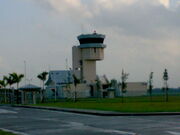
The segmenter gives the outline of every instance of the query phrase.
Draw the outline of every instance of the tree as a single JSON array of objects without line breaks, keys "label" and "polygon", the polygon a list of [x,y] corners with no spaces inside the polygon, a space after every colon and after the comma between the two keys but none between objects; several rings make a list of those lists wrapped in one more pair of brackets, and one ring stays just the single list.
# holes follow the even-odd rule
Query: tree
[{"label": "tree", "polygon": [[[3,78],[6,82],[8,86],[9,84],[9,89],[11,89],[11,86],[15,83],[16,83],[12,76],[9,74],[9,76],[4,76]],[[11,101],[9,102],[14,102],[14,96],[10,98]]]},{"label": "tree", "polygon": [[12,78],[15,84],[16,82],[17,85],[17,91],[19,87],[19,84],[24,76],[23,74],[18,74],[14,72],[15,73],[11,73],[10,75]]},{"label": "tree", "polygon": [[153,72],[151,72],[149,76],[149,81],[148,92],[150,96],[150,100],[152,101],[152,92],[153,84],[152,86],[153,80]]},{"label": "tree", "polygon": [[41,80],[43,84],[42,90],[41,93],[41,102],[45,101],[44,100],[44,88],[45,82],[47,78],[48,72],[45,71],[43,72],[38,75],[37,74],[37,78]]},{"label": "tree", "polygon": [[113,88],[115,91],[115,96],[119,96],[120,94],[119,84],[117,80],[116,79],[112,79],[109,84],[110,88]]},{"label": "tree", "polygon": [[167,69],[165,69],[163,75],[164,85],[163,89],[165,90],[165,101],[168,102],[168,91],[169,87],[168,89],[168,83],[167,82],[169,78]]},{"label": "tree", "polygon": [[8,84],[10,89],[11,89],[11,87],[15,82],[12,76],[9,74],[9,76],[4,76],[4,78],[3,79],[7,82],[7,86]]},{"label": "tree", "polygon": [[3,77],[3,80],[0,80],[0,87],[2,88],[6,88],[7,84],[5,79]]},{"label": "tree", "polygon": [[17,99],[16,97],[16,102],[19,103],[19,99],[18,101],[19,97],[19,92],[18,87],[19,89],[19,84],[24,76],[23,74],[18,74],[14,72],[15,73],[11,73],[10,75],[12,78],[15,84],[16,82],[17,86],[17,91],[16,95]]},{"label": "tree", "polygon": [[129,74],[124,72],[124,70],[122,70],[121,81],[122,81],[121,84],[121,88],[122,98],[122,102],[124,102],[124,98],[123,94],[126,93],[127,89],[126,91],[127,85],[127,83],[126,82],[128,78]]},{"label": "tree", "polygon": [[98,76],[97,77],[95,81],[96,81],[96,82],[97,96],[97,97],[101,97],[101,92],[100,92],[102,88],[102,83]]},{"label": "tree", "polygon": [[77,85],[81,82],[80,81],[75,75],[76,74],[73,74],[74,84],[75,88],[74,93],[74,102],[76,102],[77,94],[76,89]]},{"label": "tree", "polygon": [[7,96],[6,92],[7,94],[6,90],[7,82],[3,76],[3,80],[0,80],[0,87],[3,88],[4,88],[4,98],[5,104],[7,101],[7,97],[5,96]]}]

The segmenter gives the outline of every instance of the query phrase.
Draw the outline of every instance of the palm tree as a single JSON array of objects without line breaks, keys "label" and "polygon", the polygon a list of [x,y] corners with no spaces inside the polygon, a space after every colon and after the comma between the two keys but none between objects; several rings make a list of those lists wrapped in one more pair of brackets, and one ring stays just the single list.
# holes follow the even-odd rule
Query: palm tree
[{"label": "palm tree", "polygon": [[7,85],[4,79],[2,80],[0,80],[0,86],[1,88],[5,88]]},{"label": "palm tree", "polygon": [[47,78],[48,72],[45,71],[41,73],[36,77],[39,79],[43,82],[43,85],[41,96],[41,100],[43,103],[44,97],[44,93],[43,95],[44,87],[45,84],[44,83],[45,82]]},{"label": "palm tree", "polygon": [[7,101],[6,94],[7,96],[6,91],[7,82],[4,78],[3,76],[3,80],[0,80],[0,87],[3,88],[4,88],[4,93],[5,91],[4,96],[5,104]]},{"label": "palm tree", "polygon": [[17,86],[17,94],[16,92],[17,96],[17,100],[16,98],[17,103],[19,103],[19,99],[18,101],[19,97],[19,92],[18,87],[19,89],[19,84],[24,76],[23,74],[18,74],[14,72],[15,73],[11,73],[10,75],[12,78],[15,84],[16,82]]},{"label": "palm tree", "polygon": [[9,76],[4,76],[4,78],[3,79],[7,82],[7,86],[8,84],[10,89],[11,89],[11,87],[15,82],[12,76],[9,74]]},{"label": "palm tree", "polygon": [[11,73],[10,75],[13,79],[14,81],[17,85],[17,91],[19,87],[19,84],[24,76],[23,74],[18,74],[14,72],[15,73]]},{"label": "palm tree", "polygon": [[[3,78],[6,82],[8,86],[9,84],[9,89],[11,89],[11,87],[15,82],[12,76],[9,74],[9,76],[4,76]],[[9,102],[13,102],[15,100],[13,98],[15,97],[11,98],[13,97],[10,98],[11,101]]]}]

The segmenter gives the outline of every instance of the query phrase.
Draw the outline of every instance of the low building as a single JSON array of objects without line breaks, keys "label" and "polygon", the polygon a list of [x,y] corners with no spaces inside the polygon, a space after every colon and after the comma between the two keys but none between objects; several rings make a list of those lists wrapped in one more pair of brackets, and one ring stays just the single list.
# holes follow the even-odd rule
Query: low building
[{"label": "low building", "polygon": [[147,90],[148,86],[147,82],[127,82],[126,94],[124,95],[129,96],[142,96],[147,95]]},{"label": "low building", "polygon": [[36,98],[40,96],[41,87],[31,84],[27,84],[27,85],[20,87],[19,89],[21,92],[21,103],[24,104],[36,104],[36,100],[39,98]]},{"label": "low building", "polygon": [[50,99],[63,98],[73,98],[73,97],[76,92],[77,97],[80,98],[90,97],[90,89],[89,85],[83,83],[79,84],[75,87],[73,83],[74,82],[73,77],[73,75],[71,71],[69,70],[54,70],[49,72],[49,76],[47,81],[45,85],[46,85],[46,98]]},{"label": "low building", "polygon": [[49,71],[49,74],[47,82],[45,83],[46,87],[46,98],[52,99],[53,98],[64,98],[64,95],[62,87],[68,84],[72,84],[73,83],[72,72],[68,70],[52,70],[54,71]]}]

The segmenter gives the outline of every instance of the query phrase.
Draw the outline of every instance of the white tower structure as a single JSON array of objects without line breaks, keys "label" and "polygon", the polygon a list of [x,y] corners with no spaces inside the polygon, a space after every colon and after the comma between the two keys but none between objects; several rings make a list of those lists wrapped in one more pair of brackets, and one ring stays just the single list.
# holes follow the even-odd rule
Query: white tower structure
[{"label": "white tower structure", "polygon": [[99,34],[98,35],[95,31],[93,34],[84,34],[80,35],[77,37],[79,41],[80,45],[76,46],[73,46],[72,51],[72,57],[73,72],[76,76],[78,78],[83,82],[90,83],[94,83],[96,79],[96,61],[103,60],[104,58],[104,49],[106,46],[107,45],[103,44],[105,37],[105,35]]}]

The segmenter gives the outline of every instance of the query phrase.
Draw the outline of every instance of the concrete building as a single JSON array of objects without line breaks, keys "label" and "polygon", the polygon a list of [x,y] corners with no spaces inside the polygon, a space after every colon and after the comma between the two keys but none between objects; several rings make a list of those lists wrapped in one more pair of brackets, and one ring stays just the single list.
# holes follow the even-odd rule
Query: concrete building
[{"label": "concrete building", "polygon": [[127,88],[126,89],[127,91],[125,95],[128,96],[142,96],[147,95],[147,89],[148,87],[147,82],[127,82]]},{"label": "concrete building", "polygon": [[[104,59],[104,48],[106,47],[103,43],[106,35],[98,34],[95,32],[92,34],[82,34],[77,37],[79,41],[80,45],[72,47],[72,71],[63,70],[59,71],[50,71],[48,80],[46,83],[46,94],[48,98],[66,98],[71,97],[74,95],[75,89],[76,91],[77,97],[98,97],[98,93],[96,87],[96,61],[99,61]],[[76,88],[74,86],[73,81],[73,73],[79,80],[80,78],[80,84],[78,84]],[[101,94],[99,95],[102,95],[102,91]]]},{"label": "concrete building", "polygon": [[84,83],[84,82],[90,84],[95,82],[96,78],[96,61],[103,60],[104,58],[104,48],[106,47],[103,43],[106,35],[98,34],[95,32],[92,34],[84,34],[80,35],[77,37],[79,41],[80,45],[76,46],[73,46],[72,51],[72,60],[73,72],[76,76],[78,78]]}]

